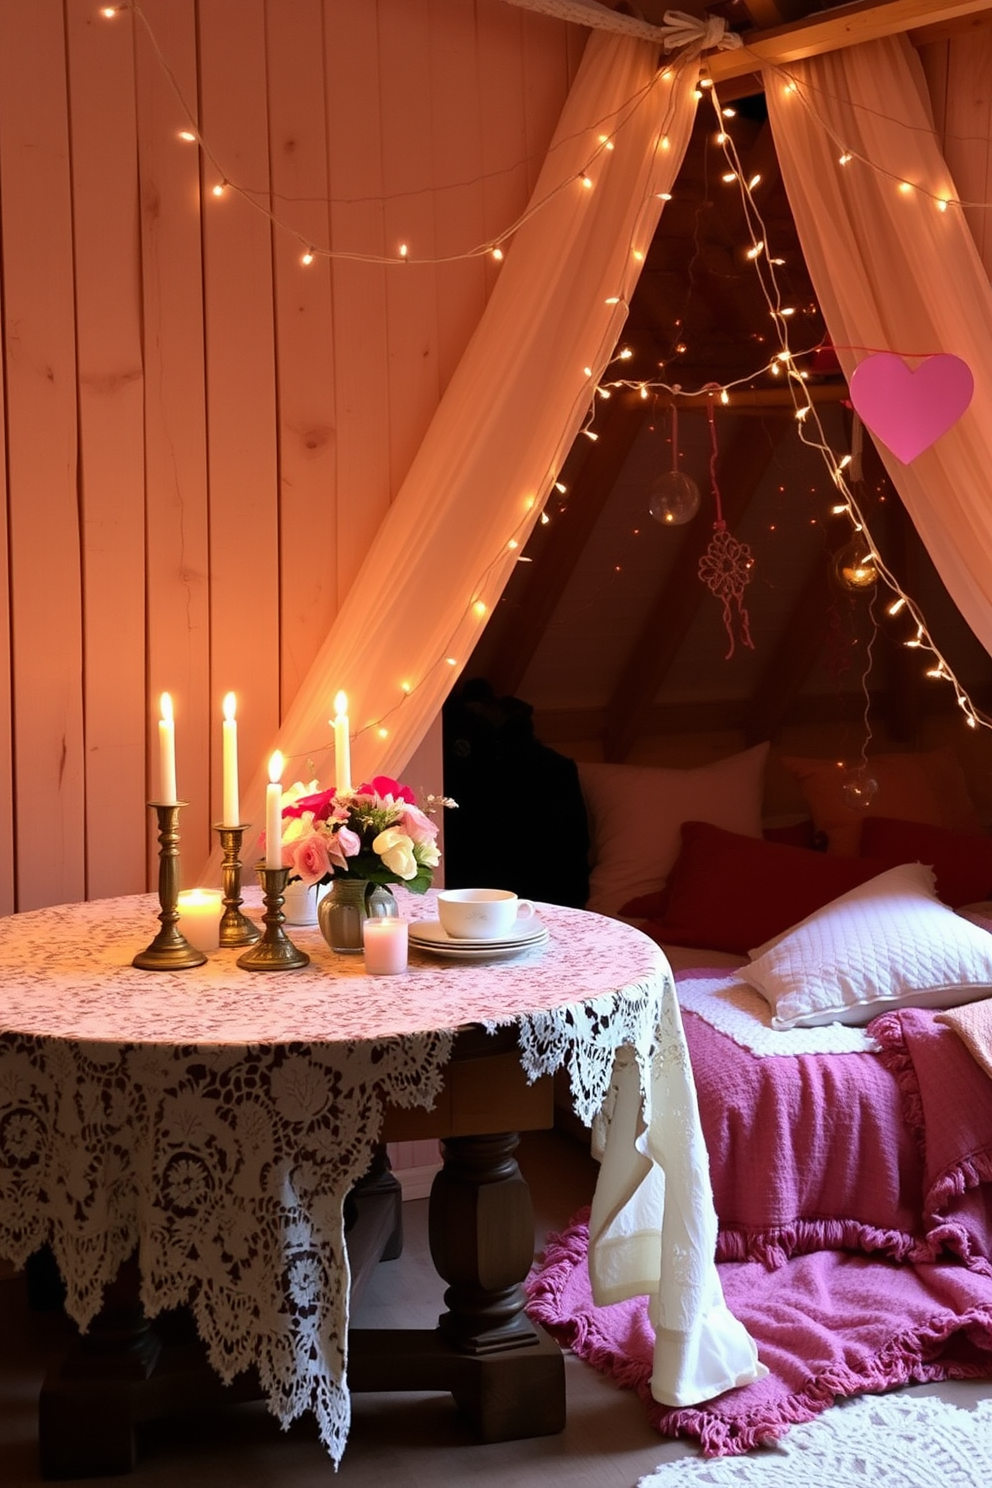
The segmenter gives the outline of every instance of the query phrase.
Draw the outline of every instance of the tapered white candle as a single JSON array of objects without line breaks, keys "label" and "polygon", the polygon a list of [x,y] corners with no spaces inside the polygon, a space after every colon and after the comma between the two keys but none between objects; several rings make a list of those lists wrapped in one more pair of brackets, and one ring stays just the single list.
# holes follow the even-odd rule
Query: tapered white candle
[{"label": "tapered white candle", "polygon": [[269,784],[266,789],[266,868],[278,868],[282,866],[282,819],[281,815],[283,756],[277,751],[272,754],[269,763]]},{"label": "tapered white candle", "polygon": [[177,800],[175,748],[175,734],[173,708],[170,693],[163,693],[160,700],[159,741],[159,788],[158,799],[161,804],[175,804]]},{"label": "tapered white candle", "polygon": [[235,827],[240,825],[239,781],[236,709],[236,697],[232,691],[224,696],[223,705],[222,799],[222,826]]},{"label": "tapered white candle", "polygon": [[335,717],[331,720],[334,732],[335,758],[335,787],[337,792],[350,792],[352,788],[351,777],[349,723],[347,712],[347,697],[343,691],[339,691],[334,699]]}]

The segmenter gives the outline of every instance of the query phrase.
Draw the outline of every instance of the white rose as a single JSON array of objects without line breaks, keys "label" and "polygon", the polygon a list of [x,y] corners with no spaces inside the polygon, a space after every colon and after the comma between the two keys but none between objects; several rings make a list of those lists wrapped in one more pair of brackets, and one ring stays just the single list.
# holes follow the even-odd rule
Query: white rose
[{"label": "white rose", "polygon": [[380,833],[372,842],[372,850],[380,856],[385,866],[403,880],[413,879],[416,875],[418,866],[414,854],[412,838],[395,827],[391,827]]}]

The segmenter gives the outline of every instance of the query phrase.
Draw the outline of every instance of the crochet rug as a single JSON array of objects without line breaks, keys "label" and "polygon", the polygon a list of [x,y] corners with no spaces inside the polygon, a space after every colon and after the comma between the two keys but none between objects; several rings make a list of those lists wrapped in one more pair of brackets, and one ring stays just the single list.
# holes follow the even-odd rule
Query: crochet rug
[{"label": "crochet rug", "polygon": [[769,1369],[768,1377],[694,1408],[671,1409],[654,1401],[649,1390],[654,1339],[645,1297],[597,1308],[592,1301],[587,1266],[588,1234],[586,1209],[560,1234],[547,1237],[545,1253],[528,1282],[530,1315],[578,1356],[640,1395],[653,1425],[665,1436],[698,1438],[705,1457],[737,1455],[782,1437],[794,1424],[814,1420],[838,1399],[903,1385],[949,1379],[992,1378],[992,1279],[957,1264],[910,1265],[883,1258],[827,1250],[794,1257],[774,1270],[757,1261],[723,1262],[718,1268],[727,1304],[755,1339],[761,1359]]},{"label": "crochet rug", "polygon": [[715,1460],[681,1457],[640,1480],[638,1488],[851,1488],[862,1483],[881,1488],[987,1488],[992,1482],[992,1400],[983,1399],[973,1408],[960,1408],[939,1399],[897,1392],[886,1395],[863,1396],[843,1402],[812,1423],[796,1426],[783,1441],[744,1457],[727,1457]]}]

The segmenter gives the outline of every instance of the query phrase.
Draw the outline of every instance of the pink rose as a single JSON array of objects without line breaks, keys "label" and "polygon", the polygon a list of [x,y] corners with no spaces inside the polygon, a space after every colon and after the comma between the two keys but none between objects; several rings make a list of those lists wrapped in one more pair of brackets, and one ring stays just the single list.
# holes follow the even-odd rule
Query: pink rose
[{"label": "pink rose", "polygon": [[334,866],[347,871],[347,859],[356,855],[361,850],[361,837],[349,828],[342,825],[330,840],[329,849],[329,854]]},{"label": "pink rose", "polygon": [[291,868],[302,880],[307,887],[316,883],[331,872],[331,868],[327,840],[322,834],[315,833],[296,844],[292,852]]},{"label": "pink rose", "polygon": [[438,834],[439,826],[415,805],[407,805],[400,818],[398,823],[415,844],[425,844],[434,841]]}]

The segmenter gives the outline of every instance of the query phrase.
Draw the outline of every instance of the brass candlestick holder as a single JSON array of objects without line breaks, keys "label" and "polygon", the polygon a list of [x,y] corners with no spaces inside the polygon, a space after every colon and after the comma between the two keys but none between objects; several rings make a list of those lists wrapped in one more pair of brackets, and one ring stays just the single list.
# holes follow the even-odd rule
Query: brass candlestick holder
[{"label": "brass candlestick holder", "polygon": [[224,911],[219,924],[219,946],[228,948],[251,945],[259,940],[261,933],[257,926],[241,912],[241,867],[240,854],[243,836],[249,824],[245,823],[232,827],[217,823],[215,829],[219,835],[223,852],[222,877]]},{"label": "brass candlestick holder", "polygon": [[208,958],[204,953],[190,944],[178,930],[179,860],[179,811],[187,802],[164,803],[150,802],[158,817],[159,845],[159,878],[158,891],[161,910],[159,917],[161,929],[149,946],[133,958],[133,966],[144,969],[171,970],[190,968],[204,964]]},{"label": "brass candlestick holder", "polygon": [[310,957],[294,945],[285,934],[282,927],[285,918],[282,912],[283,896],[290,869],[286,867],[271,868],[260,862],[256,867],[263,890],[265,909],[263,920],[265,930],[260,940],[238,958],[237,964],[241,968],[254,971],[279,971],[300,968],[309,964]]}]

